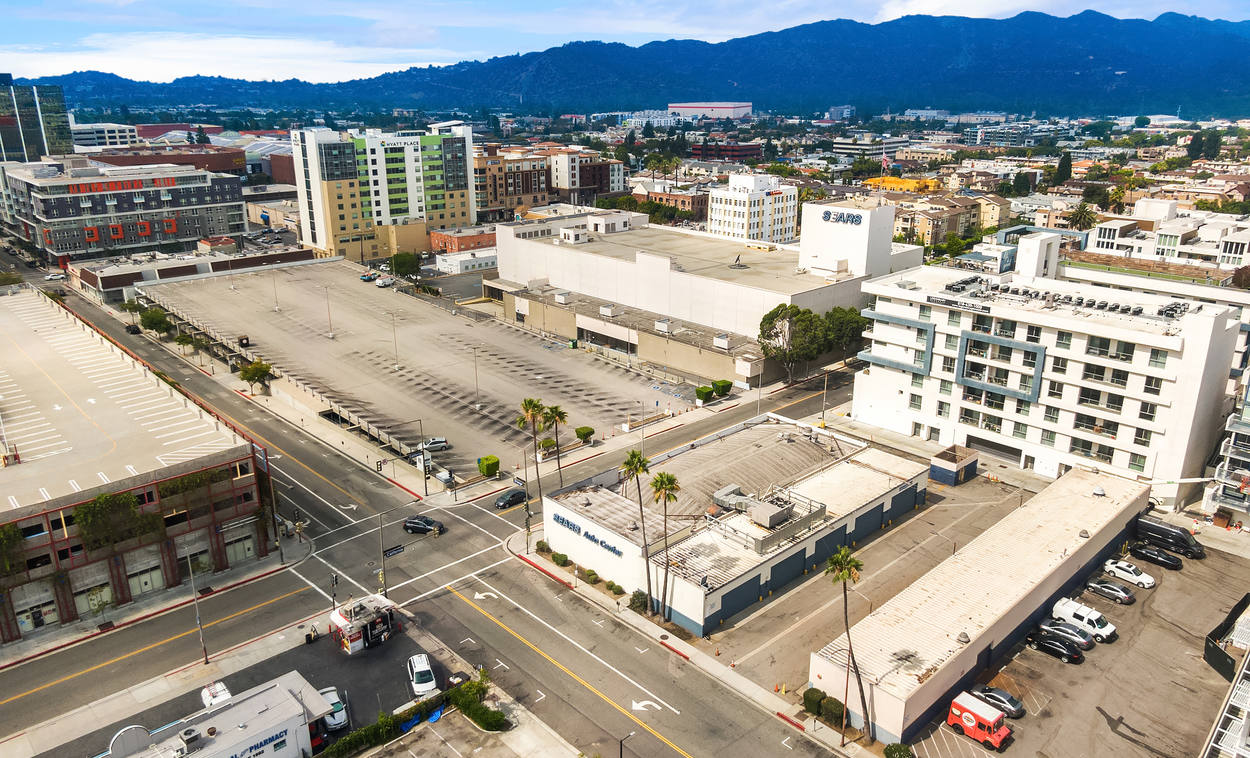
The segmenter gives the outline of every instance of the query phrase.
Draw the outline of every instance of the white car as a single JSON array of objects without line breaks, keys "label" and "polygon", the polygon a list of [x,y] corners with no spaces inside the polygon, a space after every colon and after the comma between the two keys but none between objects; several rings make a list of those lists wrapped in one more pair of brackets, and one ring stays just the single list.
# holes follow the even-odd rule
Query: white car
[{"label": "white car", "polygon": [[1143,572],[1133,564],[1124,560],[1110,559],[1104,563],[1104,570],[1107,574],[1135,585],[1141,588],[1153,588],[1157,582],[1152,576]]},{"label": "white car", "polygon": [[347,705],[341,698],[334,687],[327,687],[319,691],[320,693],[333,709],[325,718],[326,730],[331,731],[336,731],[346,728],[349,723]]},{"label": "white car", "polygon": [[424,654],[418,654],[412,656],[407,663],[407,671],[410,688],[416,700],[423,700],[438,692],[438,685],[428,655]]},{"label": "white car", "polygon": [[388,276],[379,278],[375,283],[375,286],[380,288],[389,287],[395,284],[396,282],[395,278]]},{"label": "white car", "polygon": [[47,281],[52,281],[65,280],[66,278],[66,274],[59,272],[56,272],[48,274],[43,278]]}]

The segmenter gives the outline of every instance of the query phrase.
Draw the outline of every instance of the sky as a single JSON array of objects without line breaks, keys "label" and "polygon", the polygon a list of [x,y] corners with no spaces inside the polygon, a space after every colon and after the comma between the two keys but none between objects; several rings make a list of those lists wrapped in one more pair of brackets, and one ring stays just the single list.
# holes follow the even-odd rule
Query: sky
[{"label": "sky", "polygon": [[1170,10],[1212,18],[1250,20],[1248,0],[861,0],[595,0],[448,0],[400,2],[385,0],[159,0],[0,0],[0,70],[21,77],[49,76],[83,70],[99,70],[134,79],[160,81],[197,74],[256,79],[300,78],[319,83],[368,77],[413,66],[440,65],[541,50],[576,40],[615,41],[635,45],[659,39],[686,38],[714,42],[831,18],[848,18],[873,24],[911,14],[1005,17],[1028,10],[1068,16],[1089,8],[1121,18],[1152,18]]}]

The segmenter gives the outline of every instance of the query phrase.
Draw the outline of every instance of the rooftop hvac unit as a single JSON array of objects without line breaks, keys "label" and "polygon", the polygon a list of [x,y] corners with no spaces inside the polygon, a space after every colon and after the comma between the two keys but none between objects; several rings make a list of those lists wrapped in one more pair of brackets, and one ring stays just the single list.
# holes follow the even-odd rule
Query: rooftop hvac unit
[{"label": "rooftop hvac unit", "polygon": [[728,334],[716,334],[713,339],[713,346],[720,349],[728,350],[730,346]]},{"label": "rooftop hvac unit", "polygon": [[656,331],[666,334],[671,334],[671,329],[670,320],[668,319],[655,320],[654,325]]},{"label": "rooftop hvac unit", "polygon": [[599,316],[611,318],[617,316],[616,306],[612,304],[602,305],[599,308]]},{"label": "rooftop hvac unit", "polygon": [[571,298],[571,293],[564,291],[555,293],[554,299],[557,304],[568,305]]},{"label": "rooftop hvac unit", "polygon": [[1140,306],[1134,306],[1131,311],[1132,315],[1141,315],[1144,309]]},{"label": "rooftop hvac unit", "polygon": [[198,729],[191,727],[182,730],[179,735],[183,743],[188,746],[196,742],[200,739],[200,733]]}]

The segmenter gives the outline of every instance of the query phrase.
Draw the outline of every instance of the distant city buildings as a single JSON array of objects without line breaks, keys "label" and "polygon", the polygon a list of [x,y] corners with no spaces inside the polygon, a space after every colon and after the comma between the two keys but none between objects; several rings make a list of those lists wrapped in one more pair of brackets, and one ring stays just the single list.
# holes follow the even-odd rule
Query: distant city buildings
[{"label": "distant city buildings", "polygon": [[58,86],[31,86],[15,85],[10,74],[0,72],[0,161],[33,162],[45,156],[72,153],[73,145],[62,89]]},{"label": "distant city buildings", "polygon": [[139,141],[136,128],[132,125],[113,123],[90,123],[80,124],[76,123],[71,126],[72,139],[74,147],[109,147],[128,146]]},{"label": "distant city buildings", "polygon": [[1231,270],[1250,262],[1250,220],[1238,215],[1196,210],[1181,210],[1176,200],[1148,198],[1136,201],[1131,216],[1117,216],[1101,222],[1091,230],[1086,249],[1149,261],[1205,265]]},{"label": "distant city buildings", "polygon": [[718,236],[743,240],[775,243],[788,242],[795,238],[798,207],[798,189],[791,185],[783,185],[775,175],[734,174],[729,177],[728,185],[711,189],[708,205],[707,231]]},{"label": "distant city buildings", "polygon": [[523,147],[503,147],[498,143],[488,143],[475,147],[473,158],[473,174],[475,201],[479,221],[511,221],[520,209],[545,205],[549,202],[550,180],[547,156],[535,154],[531,149]]},{"label": "distant city buildings", "polygon": [[590,206],[599,195],[622,193],[626,191],[624,164],[595,150],[579,146],[564,146],[557,143],[539,144],[535,154],[546,158],[550,174],[550,186],[561,201]]},{"label": "distant city buildings", "polygon": [[752,110],[752,102],[721,102],[694,102],[668,103],[668,112],[685,118],[694,119],[706,118],[717,119],[736,119],[750,117]]},{"label": "distant city buildings", "polygon": [[246,155],[244,149],[206,144],[181,144],[160,146],[136,146],[104,149],[89,155],[90,160],[111,165],[126,166],[156,165],[161,164],[192,166],[202,170],[243,176],[246,172]]},{"label": "distant city buildings", "polygon": [[825,115],[826,119],[836,121],[846,121],[854,118],[856,114],[856,107],[852,105],[841,105],[832,107],[827,110]]},{"label": "distant city buildings", "polygon": [[692,159],[700,161],[730,161],[739,162],[749,160],[760,160],[763,156],[762,150],[763,144],[758,142],[714,141],[704,140],[690,144],[690,154]]}]

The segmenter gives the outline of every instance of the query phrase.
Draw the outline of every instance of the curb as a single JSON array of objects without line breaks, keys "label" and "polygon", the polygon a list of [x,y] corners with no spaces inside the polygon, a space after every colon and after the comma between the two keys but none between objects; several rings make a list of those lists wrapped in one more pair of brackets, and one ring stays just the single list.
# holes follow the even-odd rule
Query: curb
[{"label": "curb", "polygon": [[514,553],[514,556],[546,575],[553,580],[563,585],[569,589],[573,589],[572,584],[558,577],[551,572],[524,556]]},{"label": "curb", "polygon": [[787,716],[781,712],[776,712],[776,716],[777,716],[797,729],[802,732],[806,732],[806,729],[804,725]]},{"label": "curb", "polygon": [[384,479],[394,486],[406,492],[416,499],[420,503],[424,498],[413,490],[409,489],[392,478],[383,476]]},{"label": "curb", "polygon": [[659,640],[659,644],[688,661],[690,660],[690,656],[674,647],[663,640]]}]

